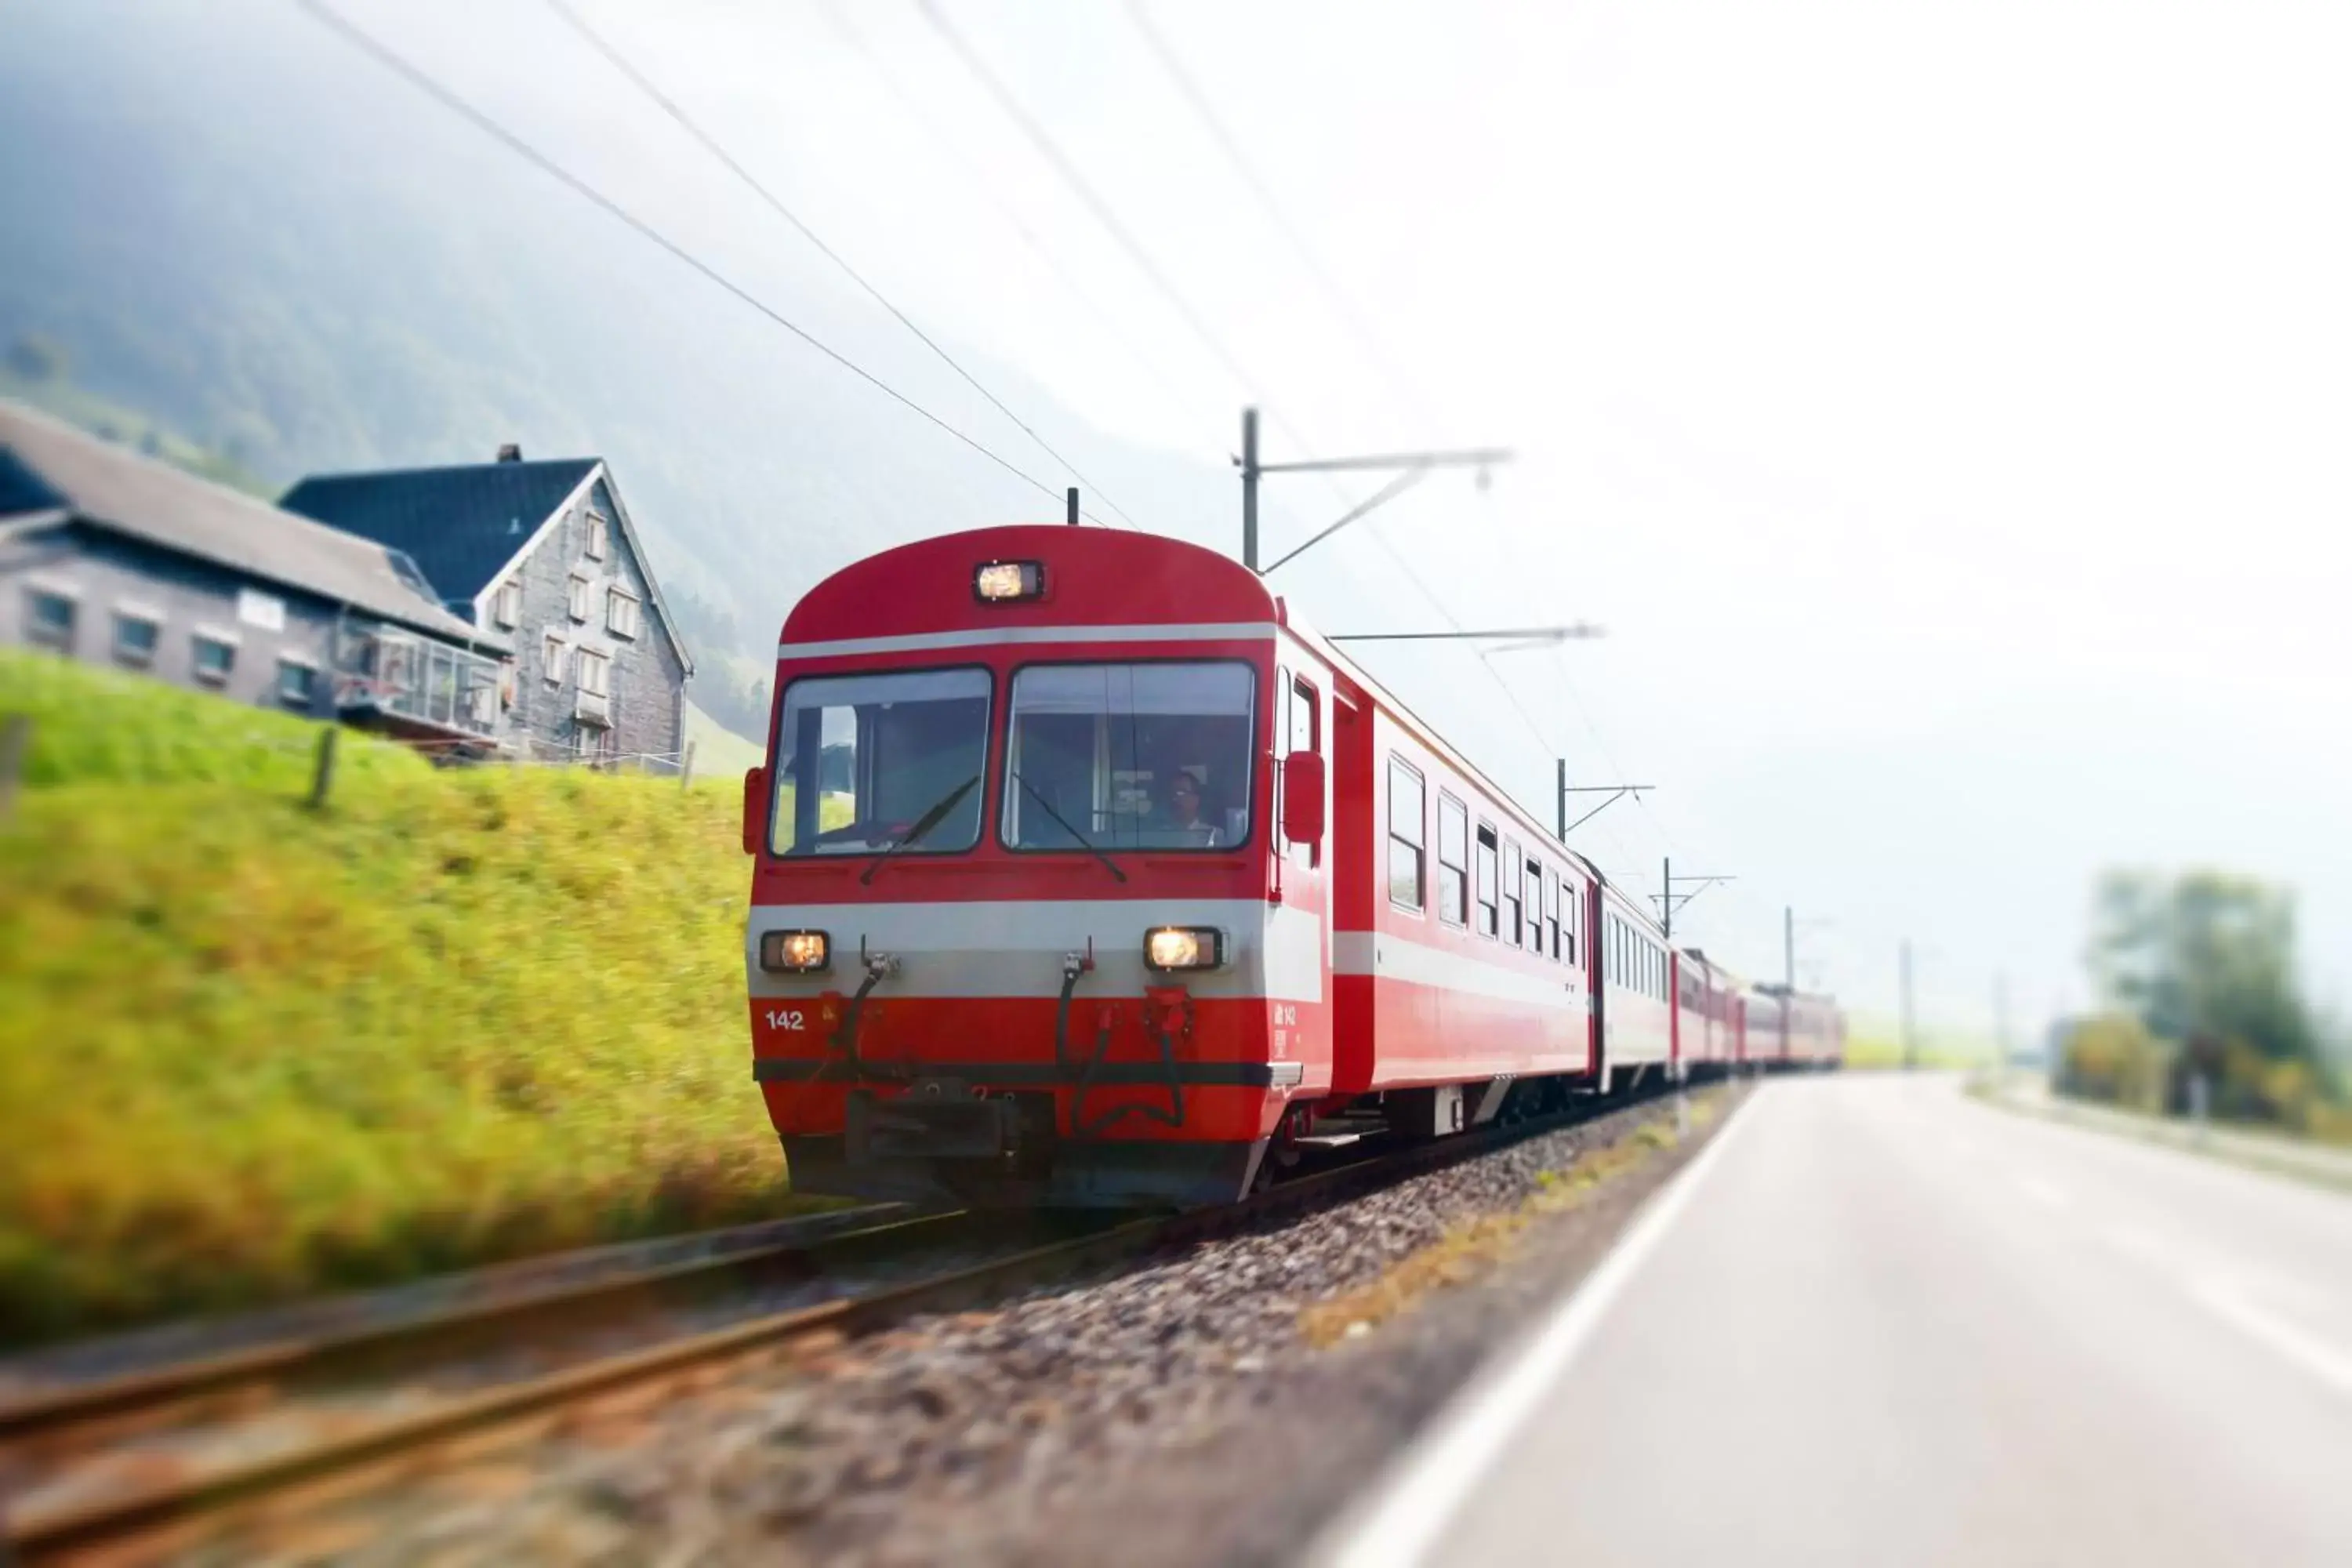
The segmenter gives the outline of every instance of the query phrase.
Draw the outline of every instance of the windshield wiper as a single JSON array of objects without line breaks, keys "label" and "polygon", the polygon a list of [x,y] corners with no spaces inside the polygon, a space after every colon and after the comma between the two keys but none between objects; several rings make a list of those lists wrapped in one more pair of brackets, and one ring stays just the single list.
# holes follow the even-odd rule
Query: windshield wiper
[{"label": "windshield wiper", "polygon": [[939,824],[980,780],[981,774],[976,773],[955,787],[924,812],[907,831],[886,848],[868,867],[860,879],[861,885],[869,885],[882,866],[900,851],[911,846]]},{"label": "windshield wiper", "polygon": [[1011,772],[1010,776],[1040,805],[1049,816],[1109,870],[1119,883],[1124,884],[1128,879],[1126,874],[1108,855],[1071,824],[1057,811],[1045,795],[1016,772]]}]

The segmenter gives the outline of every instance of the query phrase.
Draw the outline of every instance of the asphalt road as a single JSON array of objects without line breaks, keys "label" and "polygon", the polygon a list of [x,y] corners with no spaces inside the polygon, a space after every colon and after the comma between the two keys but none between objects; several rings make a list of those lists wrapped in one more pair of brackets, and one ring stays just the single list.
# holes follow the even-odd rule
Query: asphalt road
[{"label": "asphalt road", "polygon": [[1485,1373],[1316,1552],[1351,1568],[1392,1564],[2352,1564],[2352,1199],[2195,1156],[2026,1118],[1969,1101],[1953,1080],[1853,1074],[1766,1085],[1579,1292]]}]

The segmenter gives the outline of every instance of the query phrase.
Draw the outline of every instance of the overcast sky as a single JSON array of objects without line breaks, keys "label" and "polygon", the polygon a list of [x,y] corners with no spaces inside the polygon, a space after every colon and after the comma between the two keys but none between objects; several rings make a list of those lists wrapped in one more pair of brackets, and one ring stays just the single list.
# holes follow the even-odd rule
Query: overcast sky
[{"label": "overcast sky", "polygon": [[[1982,1027],[1997,974],[2007,974],[2020,1034],[2085,994],[2079,960],[2091,880],[2102,866],[2212,864],[2290,879],[2305,893],[2305,960],[2324,1002],[2352,979],[2352,864],[2337,826],[2352,760],[2341,717],[2352,415],[2352,8],[2336,5],[1480,5],[938,2],[938,12],[1049,132],[1209,330],[1213,351],[966,69],[918,0],[781,0],[774,5],[576,3],[910,314],[1028,373],[1122,437],[1223,464],[1247,397],[1267,405],[1271,456],[1504,442],[1523,454],[1483,492],[1463,477],[1434,479],[1340,541],[1390,583],[1386,620],[1489,625],[1598,620],[1608,641],[1492,659],[1526,717],[1491,690],[1417,698],[1486,766],[1541,810],[1558,752],[1580,783],[1654,783],[1649,802],[1615,805],[1577,838],[1606,868],[1654,890],[1658,860],[1741,879],[1689,907],[1691,939],[1755,973],[1777,973],[1782,906],[1800,915],[1800,977],[1891,1012],[1898,941],[1916,938],[1923,1013],[1945,1028]],[[538,0],[441,5],[334,3],[721,261],[803,244],[563,29]],[[1162,66],[1155,36],[1189,73],[1282,211],[1278,224]],[[1338,498],[1288,479],[1293,516],[1337,514]],[[1363,607],[1305,604],[1328,627]],[[1116,501],[1149,525],[1151,496]]]}]

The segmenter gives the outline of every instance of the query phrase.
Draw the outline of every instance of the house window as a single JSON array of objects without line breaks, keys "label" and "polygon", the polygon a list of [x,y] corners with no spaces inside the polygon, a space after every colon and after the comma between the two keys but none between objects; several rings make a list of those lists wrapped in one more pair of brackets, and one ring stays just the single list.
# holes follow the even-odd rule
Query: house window
[{"label": "house window", "polygon": [[570,578],[568,593],[568,611],[571,620],[584,624],[590,617],[590,579],[584,575],[575,574]]},{"label": "house window", "polygon": [[236,647],[231,642],[216,636],[197,631],[193,637],[193,673],[197,680],[213,685],[226,685],[233,670]]},{"label": "house window", "polygon": [[519,623],[521,612],[522,588],[519,581],[509,580],[499,584],[494,595],[493,615],[497,625],[502,627],[513,627]]},{"label": "house window", "polygon": [[608,590],[606,627],[614,636],[633,639],[638,635],[640,613],[639,600],[626,589],[615,586]]},{"label": "house window", "polygon": [[545,636],[542,646],[542,664],[544,679],[550,686],[560,686],[564,679],[566,643],[558,636],[551,633]]},{"label": "house window", "polygon": [[609,532],[609,521],[601,513],[592,510],[588,512],[585,542],[583,553],[589,560],[604,561],[607,554]]},{"label": "house window", "polygon": [[1462,803],[1441,792],[1439,810],[1438,884],[1438,909],[1442,921],[1459,927],[1466,923],[1469,851],[1466,810]]},{"label": "house window", "polygon": [[1493,828],[1482,823],[1478,826],[1475,841],[1475,900],[1477,911],[1476,929],[1480,934],[1492,937],[1496,933],[1498,916],[1497,893],[1497,841]]},{"label": "house window", "polygon": [[1501,939],[1516,946],[1523,943],[1522,878],[1520,852],[1516,842],[1506,840],[1503,846],[1501,883],[1503,897],[1500,932]]},{"label": "house window", "polygon": [[319,671],[314,666],[290,658],[280,658],[278,667],[277,696],[281,702],[290,707],[306,710],[315,705],[319,681]]},{"label": "house window", "polygon": [[1393,905],[1417,910],[1423,907],[1425,802],[1423,776],[1402,760],[1391,759],[1389,798],[1389,895]]},{"label": "house window", "polygon": [[282,598],[250,588],[239,590],[237,600],[237,617],[240,623],[270,632],[282,632],[285,626],[286,605]]},{"label": "house window", "polygon": [[609,696],[609,655],[583,648],[580,653],[579,668],[579,688],[585,695]]},{"label": "house window", "polygon": [[114,651],[116,658],[125,665],[144,668],[152,666],[160,637],[160,624],[155,616],[144,611],[117,611],[114,617]]},{"label": "house window", "polygon": [[74,647],[78,607],[73,598],[64,594],[40,589],[27,591],[27,637],[34,645],[69,653]]}]

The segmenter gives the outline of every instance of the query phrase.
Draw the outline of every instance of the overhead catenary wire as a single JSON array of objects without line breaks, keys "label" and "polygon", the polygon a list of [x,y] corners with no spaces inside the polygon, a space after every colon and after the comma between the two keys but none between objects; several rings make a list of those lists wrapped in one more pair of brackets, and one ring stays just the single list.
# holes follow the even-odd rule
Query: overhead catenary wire
[{"label": "overhead catenary wire", "polygon": [[1290,219],[1286,208],[1258,173],[1238,140],[1226,126],[1198,81],[1149,15],[1146,0],[1129,0],[1128,11],[1130,21],[1177,89],[1324,295],[1333,313],[1350,332],[1391,387],[1425,416],[1434,416],[1410,381],[1392,363],[1363,313]]},{"label": "overhead catenary wire", "polygon": [[[551,11],[652,101],[681,129],[912,334],[922,344],[1070,474],[1087,496],[1094,497],[1132,528],[1141,529],[1135,520],[908,315],[734,156],[604,35],[590,26],[568,0],[543,0]],[[1102,520],[1082,510],[1081,515],[1100,524]]]},{"label": "overhead catenary wire", "polygon": [[1086,310],[1108,338],[1117,342],[1146,374],[1171,411],[1183,416],[1187,401],[1174,390],[1174,380],[1141,346],[1116,316],[1089,293],[1064,259],[1060,248],[1047,245],[999,189],[982,163],[964,153],[928,110],[920,98],[903,86],[887,63],[839,13],[834,0],[816,0],[816,10],[838,37],[859,55],[872,73],[946,160],[955,166],[969,185],[984,193],[993,207],[1019,238]]},{"label": "overhead catenary wire", "polygon": [[[1437,417],[1412,381],[1399,371],[1362,312],[1291,218],[1289,213],[1216,109],[1206,91],[1150,15],[1146,0],[1128,0],[1129,18],[1179,93],[1324,297],[1330,312],[1355,339],[1366,357],[1401,399],[1423,417]],[[1553,756],[1566,751],[1538,724],[1505,676],[1481,656],[1481,664],[1532,737]],[[1461,627],[1376,524],[1365,531],[1450,626]],[[1625,854],[1623,842],[1612,825],[1603,825],[1601,831]],[[1564,656],[1555,648],[1552,658],[1567,682]],[[1585,726],[1601,752],[1598,735],[1586,718]],[[1507,548],[1507,539],[1497,526],[1496,542]]]},{"label": "overhead catenary wire", "polygon": [[[513,153],[683,263],[810,347],[1005,472],[1057,501],[1062,492],[866,370],[438,80],[422,68],[320,0],[294,0],[301,10],[355,48]],[[930,0],[917,0],[919,8],[966,66],[1171,303],[1187,324],[1252,396],[1259,396],[1249,374],[1043,129],[937,11]],[[1463,625],[1377,528],[1368,523],[1366,531],[1427,604],[1454,630]],[[1538,745],[1555,751],[1554,743],[1500,674],[1482,659],[1481,667]],[[1311,459],[1315,450],[1278,411],[1269,407],[1269,418]],[[1354,498],[1326,475],[1334,493],[1351,505]]]},{"label": "overhead catenary wire", "polygon": [[844,369],[999,468],[1059,503],[1065,490],[1047,483],[952,425],[834,348],[564,166],[320,0],[292,0],[301,11],[454,114],[673,257]]}]

